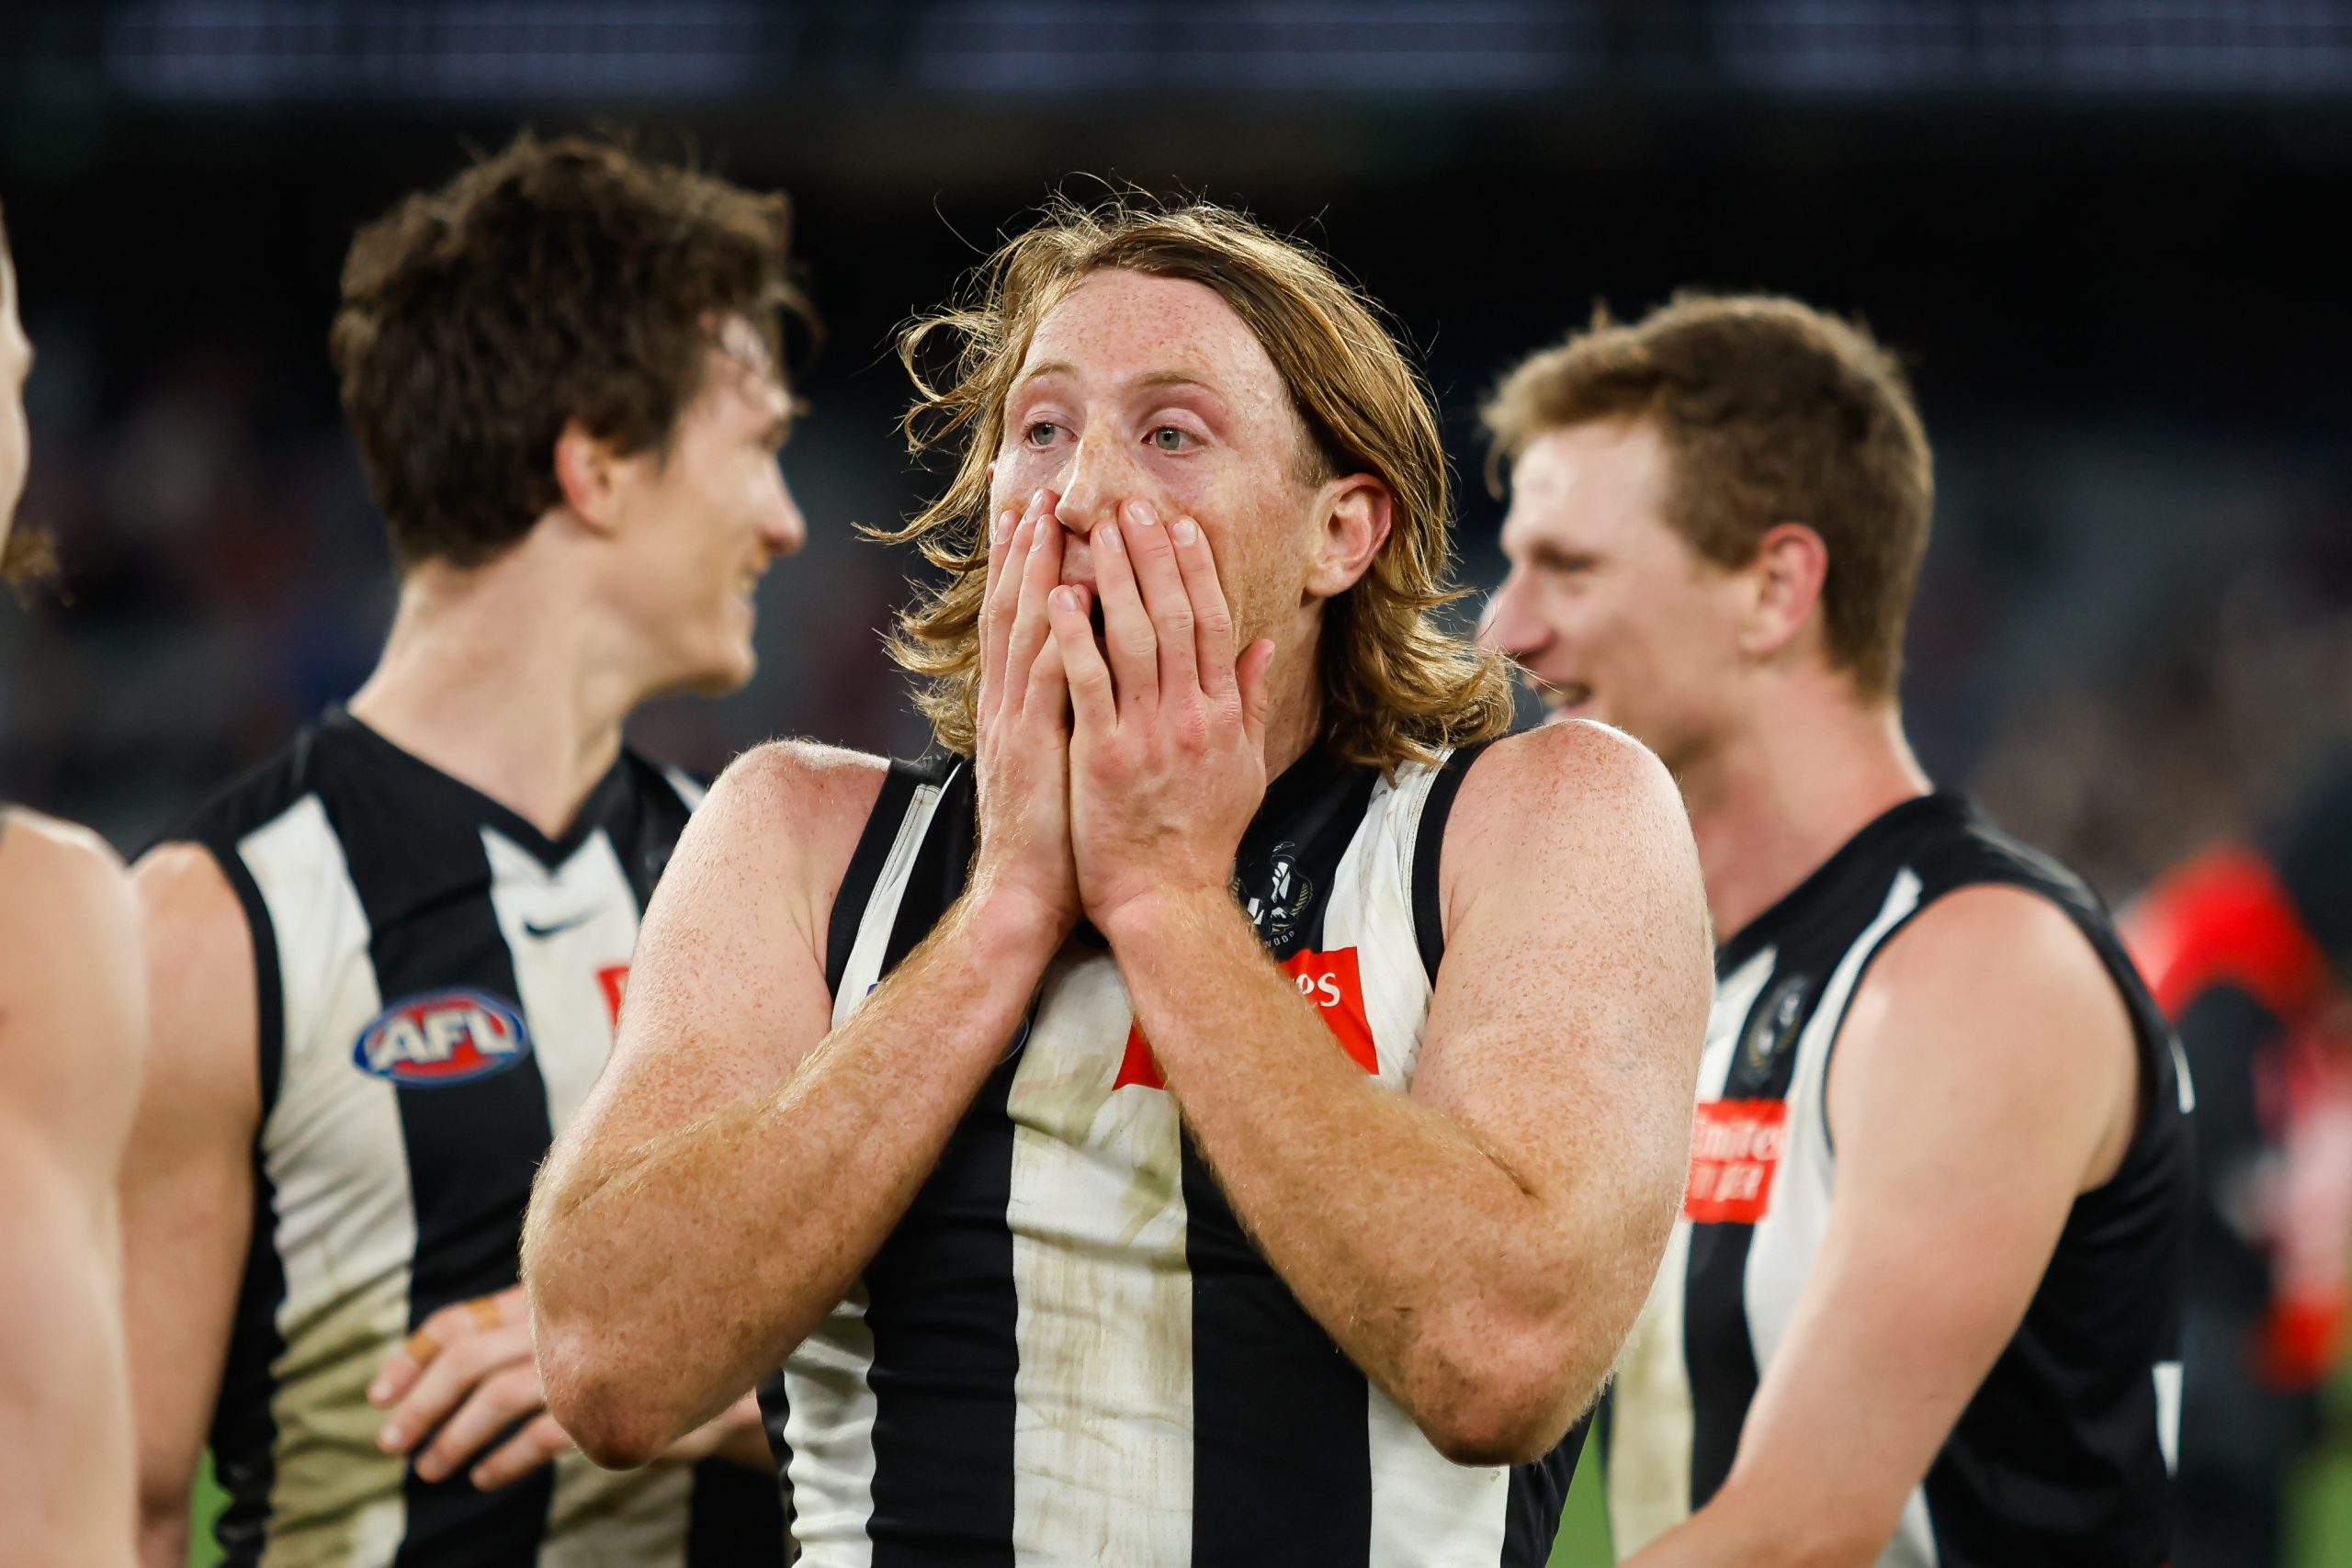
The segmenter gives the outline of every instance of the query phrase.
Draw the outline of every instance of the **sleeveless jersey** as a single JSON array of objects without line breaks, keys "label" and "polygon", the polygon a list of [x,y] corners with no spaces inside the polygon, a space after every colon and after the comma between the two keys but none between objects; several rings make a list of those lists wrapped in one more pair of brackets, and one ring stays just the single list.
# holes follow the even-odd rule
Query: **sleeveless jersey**
[{"label": "sleeveless jersey", "polygon": [[2193,1203],[2188,1085],[2166,1026],[2091,890],[2067,868],[1999,830],[1964,799],[1942,793],[1903,803],[1868,825],[1785,898],[1719,948],[1716,993],[1702,1061],[1690,1187],[1655,1289],[1621,1360],[1607,1427],[1608,1486],[1618,1551],[1627,1554],[1709,1501],[1730,1470],[1747,1411],[1782,1337],[1824,1235],[1837,1172],[1823,1090],[1845,1013],[1873,956],[1912,919],[1943,894],[1979,884],[2022,887],[2055,902],[2091,942],[2129,1008],[2140,1066],[2142,1119],[2112,1179],[2077,1199],[2024,1318],[1906,1504],[1881,1568],[2159,1568],[2171,1547],[2187,1250]]},{"label": "sleeveless jersey", "polygon": [[[1256,1249],[1181,1124],[1108,951],[1083,928],[1047,968],[1037,999],[907,1213],[845,1300],[762,1390],[771,1438],[793,1490],[802,1562],[820,1568],[988,1563],[1424,1568],[1544,1563],[1584,1430],[1581,1426],[1541,1462],[1515,1469],[1455,1466],[1340,1350]],[[1237,855],[1236,891],[1273,955],[1320,1010],[1340,1049],[1392,1091],[1410,1086],[1441,956],[1436,857],[1467,754],[1383,777],[1312,752],[1274,781]],[[893,765],[834,904],[829,966],[838,1027],[958,897],[974,845],[974,791],[968,764]]]},{"label": "sleeveless jersey", "polygon": [[171,835],[209,848],[243,904],[255,953],[262,1119],[254,1147],[252,1235],[210,1438],[219,1479],[232,1498],[217,1529],[230,1568],[585,1568],[623,1562],[671,1568],[767,1568],[785,1561],[783,1508],[772,1480],[723,1461],[614,1475],[571,1453],[503,1489],[481,1493],[460,1472],[431,1483],[374,1441],[383,1418],[364,1392],[387,1356],[437,1308],[514,1285],[521,1220],[537,1163],[580,1106],[607,1057],[641,908],[701,792],[692,780],[625,751],[558,840],[337,710]]}]

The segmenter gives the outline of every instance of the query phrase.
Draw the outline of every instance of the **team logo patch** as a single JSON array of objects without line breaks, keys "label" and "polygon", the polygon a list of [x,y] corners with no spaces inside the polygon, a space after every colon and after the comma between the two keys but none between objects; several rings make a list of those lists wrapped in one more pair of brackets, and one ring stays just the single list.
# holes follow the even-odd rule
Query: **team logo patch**
[{"label": "team logo patch", "polygon": [[1276,844],[1260,867],[1252,868],[1252,874],[1237,874],[1232,886],[1267,945],[1279,948],[1295,930],[1313,904],[1317,884],[1299,868],[1297,845],[1288,840]]},{"label": "team logo patch", "polygon": [[[1357,948],[1344,948],[1329,953],[1300,951],[1280,964],[1306,999],[1314,1004],[1342,1051],[1369,1075],[1379,1075],[1378,1056],[1363,998]],[[1114,1089],[1133,1084],[1164,1090],[1166,1083],[1141,1027],[1132,1023]]]},{"label": "team logo patch", "polygon": [[361,1070],[399,1084],[437,1088],[483,1077],[510,1069],[530,1054],[527,1032],[519,1011],[512,1005],[473,989],[453,989],[411,996],[392,1003],[362,1031],[355,1044],[352,1060]]},{"label": "team logo patch", "polygon": [[1744,1035],[1742,1056],[1749,1070],[1762,1072],[1795,1038],[1809,984],[1809,977],[1799,975],[1785,978],[1753,1014]]},{"label": "team logo patch", "polygon": [[1693,1145],[1684,1213],[1696,1223],[1756,1224],[1768,1211],[1774,1175],[1786,1142],[1787,1102],[1779,1099],[1705,1100],[1697,1105]]}]

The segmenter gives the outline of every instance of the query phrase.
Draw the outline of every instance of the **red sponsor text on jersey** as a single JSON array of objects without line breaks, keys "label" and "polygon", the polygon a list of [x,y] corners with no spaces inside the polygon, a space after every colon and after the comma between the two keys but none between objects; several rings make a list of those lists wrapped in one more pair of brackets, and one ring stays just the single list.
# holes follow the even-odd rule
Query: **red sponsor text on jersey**
[{"label": "red sponsor text on jersey", "polygon": [[[1377,1054],[1364,1007],[1357,949],[1346,948],[1327,953],[1302,950],[1280,965],[1294,979],[1303,996],[1317,1006],[1318,1013],[1347,1055],[1369,1074],[1378,1074]],[[1163,1089],[1166,1083],[1139,1025],[1131,1025],[1122,1062],[1113,1089],[1133,1085]]]},{"label": "red sponsor text on jersey", "polygon": [[1788,1104],[1780,1099],[1702,1101],[1696,1108],[1692,1153],[1685,1205],[1686,1217],[1700,1223],[1755,1224],[1768,1210],[1774,1175],[1785,1144]]},{"label": "red sponsor text on jersey", "polygon": [[595,974],[607,1006],[610,1019],[616,1031],[625,993],[629,968],[628,964],[616,964],[600,967]]}]

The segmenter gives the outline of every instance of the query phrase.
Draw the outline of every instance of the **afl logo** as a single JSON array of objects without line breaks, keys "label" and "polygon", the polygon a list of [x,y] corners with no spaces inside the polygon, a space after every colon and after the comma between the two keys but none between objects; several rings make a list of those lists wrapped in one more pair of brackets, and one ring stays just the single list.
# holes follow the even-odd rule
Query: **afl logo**
[{"label": "afl logo", "polygon": [[363,1071],[404,1086],[438,1087],[469,1081],[503,1072],[529,1055],[527,1032],[515,1008],[474,989],[455,989],[413,996],[392,1003],[363,1030],[354,1046],[353,1062]]}]

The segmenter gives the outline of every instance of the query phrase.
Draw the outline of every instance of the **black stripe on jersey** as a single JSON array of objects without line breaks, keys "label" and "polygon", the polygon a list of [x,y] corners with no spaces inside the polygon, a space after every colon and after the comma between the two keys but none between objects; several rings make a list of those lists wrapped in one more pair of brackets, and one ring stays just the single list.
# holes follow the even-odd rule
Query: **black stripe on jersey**
[{"label": "black stripe on jersey", "polygon": [[[1193,1564],[1197,1568],[1235,1568],[1277,1561],[1292,1568],[1361,1568],[1369,1554],[1372,1505],[1366,1379],[1260,1256],[1187,1132],[1182,1145],[1181,1183],[1186,1206],[1186,1262],[1193,1280],[1194,1442]],[[1287,931],[1262,931],[1279,958],[1322,944],[1325,905],[1340,863],[1361,823],[1377,776],[1370,768],[1349,770],[1318,750],[1305,756],[1273,782],[1236,856],[1244,896],[1259,888],[1277,845],[1289,845],[1294,879],[1314,886],[1315,908]]]},{"label": "black stripe on jersey", "polygon": [[827,934],[826,990],[836,997],[867,904],[899,834],[916,787],[928,781],[927,771],[895,760],[889,766],[877,798],[833,899]]},{"label": "black stripe on jersey", "polygon": [[[1018,1051],[989,1075],[904,1216],[864,1272],[874,1358],[868,1379],[876,1407],[870,1536],[874,1568],[915,1568],[923,1564],[1011,1564],[1012,1551],[1017,1303],[1008,1224],[1014,1127],[1005,1109]],[[887,946],[881,973],[894,970],[960,895],[976,839],[969,768],[957,768],[923,838]]]},{"label": "black stripe on jersey", "polygon": [[785,1568],[786,1558],[779,1488],[774,1481],[729,1459],[707,1459],[694,1466],[684,1568]]},{"label": "black stripe on jersey", "polygon": [[[1754,1226],[1746,1223],[1692,1223],[1686,1268],[1684,1354],[1692,1396],[1693,1428],[1690,1504],[1694,1510],[1709,1502],[1729,1473],[1744,1419],[1760,1382],[1746,1316],[1744,1281]],[[1786,1100],[1799,1054],[1792,1043],[1783,1043],[1758,1062],[1747,1044],[1759,1017],[1781,1003],[1789,978],[1782,964],[1775,970],[1744,1021],[1721,1097],[1725,1100]],[[1803,988],[1799,1012],[1775,1027],[1777,1039],[1792,1043],[1817,1008],[1824,976],[1793,976]],[[1718,976],[1728,973],[1729,958],[1719,953]]]},{"label": "black stripe on jersey", "polygon": [[288,1289],[277,1247],[275,1190],[261,1159],[253,1159],[254,1193],[250,1234],[219,1394],[207,1439],[214,1456],[217,1480],[232,1500],[215,1522],[215,1537],[222,1550],[224,1568],[254,1568],[267,1542],[270,1495],[275,1483],[275,1365],[286,1348],[276,1320]]},{"label": "black stripe on jersey", "polygon": [[1549,1560],[1572,1480],[1594,1417],[1588,1412],[1550,1452],[1535,1462],[1514,1467],[1510,1477],[1504,1546],[1500,1559],[1501,1568],[1544,1568]]},{"label": "black stripe on jersey", "polygon": [[1453,804],[1467,772],[1492,741],[1463,747],[1450,755],[1430,785],[1417,826],[1411,874],[1411,906],[1416,942],[1429,976],[1434,984],[1442,957],[1444,939],[1440,878],[1444,831]]},{"label": "black stripe on jersey", "polygon": [[[512,1066],[486,1077],[449,1085],[395,1084],[417,1235],[408,1316],[412,1331],[443,1306],[512,1287],[517,1280],[520,1229],[533,1176],[552,1138],[544,1084],[534,1048]],[[490,898],[492,874],[478,826],[461,818],[409,813],[395,826],[337,822],[353,882],[369,922],[371,955],[385,1006],[410,996],[469,986],[523,1013],[513,963]],[[463,1467],[436,1483],[420,1480],[412,1464],[404,1478],[408,1529],[393,1568],[459,1568],[534,1562],[544,1531],[554,1480],[547,1467],[494,1492],[477,1490]]]}]

